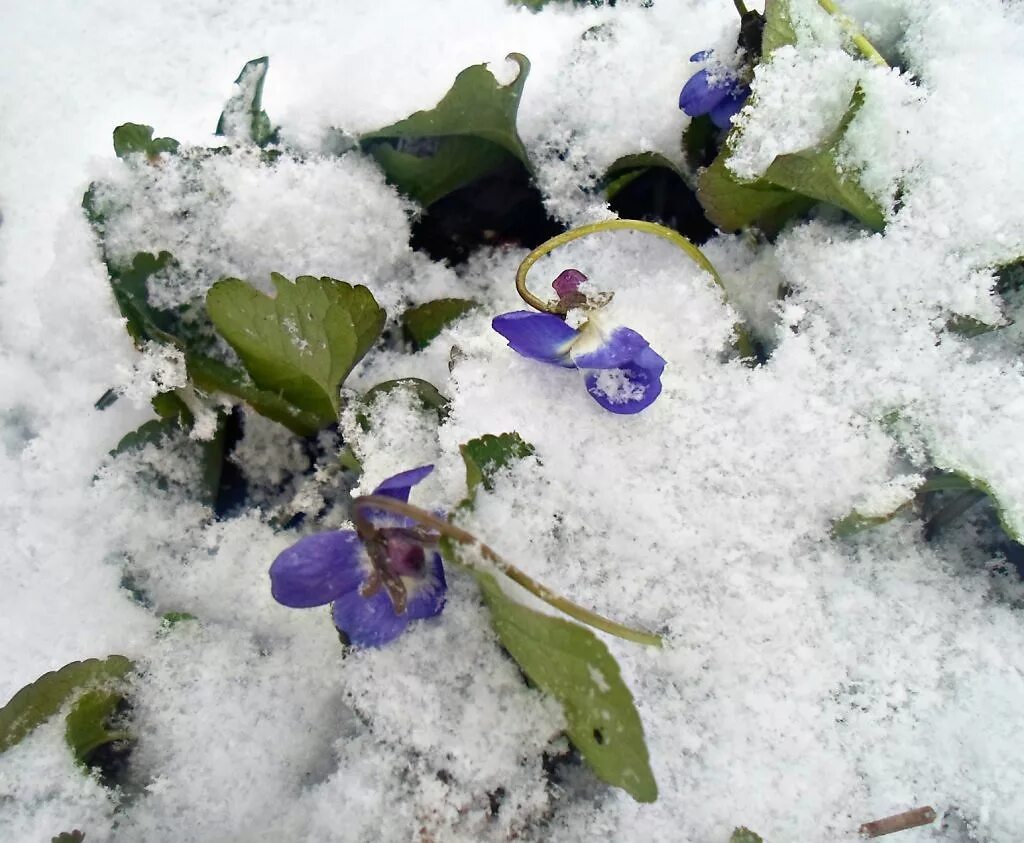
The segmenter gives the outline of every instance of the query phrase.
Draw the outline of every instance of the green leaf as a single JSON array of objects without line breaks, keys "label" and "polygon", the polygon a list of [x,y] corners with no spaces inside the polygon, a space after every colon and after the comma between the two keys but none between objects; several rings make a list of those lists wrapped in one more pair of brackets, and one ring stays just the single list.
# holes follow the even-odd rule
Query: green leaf
[{"label": "green leaf", "polygon": [[[447,417],[450,401],[439,392],[433,384],[418,378],[401,378],[380,383],[368,390],[359,400],[359,404],[363,407],[368,407],[379,397],[400,388],[411,390],[424,409],[437,412],[439,423]],[[363,413],[359,412],[356,419],[364,430],[368,430],[370,426],[367,416]]]},{"label": "green leaf", "polygon": [[730,843],[764,843],[761,837],[746,827],[737,827],[734,831],[730,838]]},{"label": "green leaf", "polygon": [[130,267],[109,266],[111,287],[122,316],[126,319],[127,330],[138,346],[149,340],[171,342],[175,339],[172,333],[176,326],[174,314],[152,307],[148,301],[147,280],[173,265],[174,258],[168,251],[161,251],[157,256],[143,252],[135,254]]},{"label": "green leaf", "polygon": [[85,839],[85,834],[79,830],[76,829],[70,832],[63,832],[51,838],[51,843],[82,843]]},{"label": "green leaf", "polygon": [[153,139],[153,127],[141,124],[125,123],[113,129],[113,144],[115,153],[119,158],[126,159],[130,154],[142,153],[152,162],[158,158],[163,152],[174,154],[180,145],[175,139],[166,137]]},{"label": "green leaf", "polygon": [[262,110],[262,97],[265,78],[269,63],[269,58],[265,56],[247,62],[234,83],[239,89],[227,102],[217,124],[215,132],[216,136],[223,136],[252,142],[261,147],[278,142],[278,130],[274,128],[266,112]]},{"label": "green leaf", "polygon": [[517,160],[529,170],[528,156],[516,129],[517,111],[530,66],[526,56],[514,52],[510,57],[518,63],[520,70],[516,79],[507,85],[501,86],[485,65],[474,65],[460,72],[451,88],[432,110],[417,112],[405,119],[359,138],[361,146],[377,160],[391,183],[426,207],[455,190],[507,165],[510,160]]},{"label": "green leaf", "polygon": [[709,219],[723,230],[731,231],[755,225],[769,235],[777,233],[790,218],[809,209],[815,200],[828,202],[846,210],[870,228],[880,231],[884,226],[884,212],[864,191],[854,176],[841,173],[838,162],[839,150],[843,136],[863,102],[863,93],[858,85],[850,105],[836,129],[815,148],[777,156],[761,178],[753,180],[741,180],[726,167],[730,149],[724,147],[712,164],[698,177],[698,197]]},{"label": "green leaf", "polygon": [[160,418],[147,421],[134,430],[123,436],[109,455],[113,456],[141,448],[148,444],[160,445],[166,437],[172,435],[181,429],[177,420]]},{"label": "green leaf", "polygon": [[602,183],[606,199],[610,201],[627,185],[653,168],[664,168],[682,179],[682,174],[674,163],[661,154],[652,152],[644,152],[620,157],[610,165],[603,176]]},{"label": "green leaf", "polygon": [[34,682],[18,691],[0,711],[0,753],[5,751],[18,743],[35,728],[57,713],[65,704],[91,689],[109,687],[125,677],[133,668],[132,662],[123,656],[112,655],[103,660],[95,659],[71,663],[56,671],[46,673]]},{"label": "green leaf", "polygon": [[797,37],[793,24],[788,0],[765,0],[765,24],[762,39],[762,57],[766,58],[778,48],[797,43]]},{"label": "green leaf", "polygon": [[726,165],[728,150],[724,147],[712,164],[699,175],[697,196],[709,220],[725,232],[734,231],[755,225],[770,237],[776,234],[789,219],[806,211],[814,204],[813,200],[775,186],[760,179],[749,181],[741,180],[730,171]]},{"label": "green leaf", "polygon": [[421,350],[440,334],[443,329],[479,305],[474,301],[456,298],[446,298],[432,301],[410,308],[404,312],[400,318],[405,335],[417,350]]},{"label": "green leaf", "polygon": [[90,755],[101,746],[117,741],[125,741],[130,739],[130,734],[126,730],[110,728],[109,722],[124,699],[124,695],[114,690],[105,689],[88,691],[80,697],[73,705],[65,720],[65,738],[77,762],[84,765],[88,764]]},{"label": "green leaf", "polygon": [[384,171],[388,181],[425,208],[447,195],[506,165],[512,158],[503,148],[479,138],[452,136],[438,139],[436,143],[431,145],[429,155],[416,155],[386,144],[374,144],[368,150]]},{"label": "green leaf", "polygon": [[818,200],[830,203],[846,210],[871,229],[880,230],[885,226],[884,211],[872,198],[867,195],[854,176],[842,173],[838,161],[840,144],[847,129],[864,102],[863,90],[857,85],[848,108],[837,128],[815,149],[777,156],[762,178],[775,185]]},{"label": "green leaf", "polygon": [[366,287],[352,285],[327,277],[299,276],[294,283],[276,272],[270,276],[278,294],[273,299],[240,279],[227,279],[217,282],[207,294],[207,311],[214,324],[239,355],[258,388],[281,396],[294,406],[316,417],[322,426],[336,421],[340,403],[339,389],[345,378],[378,338],[386,316]]},{"label": "green leaf", "polygon": [[599,778],[610,784],[624,789],[639,802],[655,802],[658,792],[650,764],[641,721],[631,694],[622,679],[618,665],[603,643],[586,628],[562,619],[545,615],[523,606],[505,595],[493,577],[483,572],[474,572],[491,615],[492,625],[502,644],[536,686],[553,696],[564,708],[569,737]]},{"label": "green leaf", "polygon": [[493,489],[494,479],[498,472],[518,460],[534,454],[534,447],[526,442],[515,432],[497,435],[487,434],[461,445],[460,449],[466,468],[467,486],[471,497],[481,483],[487,491]]},{"label": "green leaf", "polygon": [[313,436],[331,422],[324,422],[317,414],[303,410],[291,404],[278,393],[261,389],[244,373],[218,360],[199,354],[186,353],[186,362],[190,380],[199,389],[207,393],[223,393],[245,402],[261,415],[283,425],[299,436]]}]

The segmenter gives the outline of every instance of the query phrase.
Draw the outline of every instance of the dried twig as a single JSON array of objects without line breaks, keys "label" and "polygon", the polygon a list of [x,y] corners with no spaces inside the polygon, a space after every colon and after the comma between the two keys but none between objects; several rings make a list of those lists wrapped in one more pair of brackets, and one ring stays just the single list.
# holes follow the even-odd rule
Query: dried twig
[{"label": "dried twig", "polygon": [[935,810],[930,806],[925,806],[905,812],[862,824],[859,830],[860,834],[868,838],[873,838],[929,824],[935,820],[937,815]]}]

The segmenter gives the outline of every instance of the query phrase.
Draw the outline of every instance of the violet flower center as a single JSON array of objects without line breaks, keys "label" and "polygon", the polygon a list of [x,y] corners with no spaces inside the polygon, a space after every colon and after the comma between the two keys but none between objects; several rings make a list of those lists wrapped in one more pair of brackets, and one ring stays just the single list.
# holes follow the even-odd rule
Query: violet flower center
[{"label": "violet flower center", "polygon": [[389,571],[399,576],[422,577],[425,571],[426,555],[424,549],[419,543],[400,536],[389,536],[386,541],[387,564]]}]

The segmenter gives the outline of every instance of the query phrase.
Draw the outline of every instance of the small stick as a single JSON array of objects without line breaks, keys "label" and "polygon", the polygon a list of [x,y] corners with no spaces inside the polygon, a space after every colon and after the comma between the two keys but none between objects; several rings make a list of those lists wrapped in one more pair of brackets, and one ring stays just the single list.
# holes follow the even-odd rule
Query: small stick
[{"label": "small stick", "polygon": [[869,838],[874,838],[896,832],[910,829],[932,823],[937,817],[936,811],[930,806],[924,806],[909,811],[862,824],[858,832],[863,836]]}]

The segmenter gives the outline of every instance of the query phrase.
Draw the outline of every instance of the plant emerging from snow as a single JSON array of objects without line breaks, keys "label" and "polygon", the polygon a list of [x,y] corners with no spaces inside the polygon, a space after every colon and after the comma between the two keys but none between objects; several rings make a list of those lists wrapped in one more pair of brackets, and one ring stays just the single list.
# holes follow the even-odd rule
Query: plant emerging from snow
[{"label": "plant emerging from snow", "polygon": [[[719,129],[729,129],[733,116],[742,109],[751,92],[750,87],[742,81],[737,73],[717,61],[713,61],[688,79],[681,91],[679,98],[679,108],[692,118],[707,115]],[[705,49],[690,56],[690,62],[704,62],[711,58],[713,51]]]},{"label": "plant emerging from snow", "polygon": [[[629,414],[640,412],[654,402],[662,388],[660,377],[667,363],[639,333],[628,327],[607,325],[596,309],[590,313],[580,329],[573,328],[555,314],[517,311],[499,315],[492,320],[493,328],[508,340],[509,346],[523,356],[553,365],[584,370],[587,392],[604,408],[614,413]],[[569,269],[560,274],[553,285],[561,302],[575,297],[585,276],[576,270]]]},{"label": "plant emerging from snow", "polygon": [[[338,530],[306,536],[280,554],[270,567],[272,594],[279,603],[294,608],[305,608],[333,603],[332,612],[335,624],[354,645],[381,646],[396,639],[412,621],[436,616],[444,609],[447,586],[440,556],[436,551],[428,554],[423,545],[430,542],[430,537],[416,529],[412,520],[399,516],[376,517],[382,524],[360,525],[360,530]],[[428,475],[434,467],[427,465],[386,478],[373,493],[406,502],[412,487]]]}]

